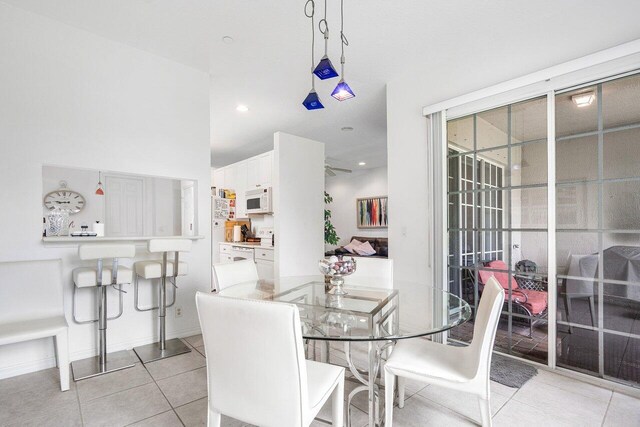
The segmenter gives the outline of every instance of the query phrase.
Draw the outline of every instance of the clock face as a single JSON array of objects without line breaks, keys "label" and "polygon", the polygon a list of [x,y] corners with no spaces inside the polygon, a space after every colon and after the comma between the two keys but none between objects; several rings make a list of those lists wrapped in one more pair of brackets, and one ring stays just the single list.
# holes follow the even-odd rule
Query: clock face
[{"label": "clock face", "polygon": [[80,212],[84,208],[85,202],[84,197],[77,192],[65,189],[49,192],[44,198],[44,204],[47,209],[52,210],[57,209],[67,211],[72,214]]}]

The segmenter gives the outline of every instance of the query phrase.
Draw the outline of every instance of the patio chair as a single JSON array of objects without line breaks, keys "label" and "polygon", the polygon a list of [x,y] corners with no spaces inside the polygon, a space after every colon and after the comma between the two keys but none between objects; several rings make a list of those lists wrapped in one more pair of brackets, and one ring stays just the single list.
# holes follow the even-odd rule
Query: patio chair
[{"label": "patio chair", "polygon": [[[517,280],[507,271],[509,270],[505,262],[501,260],[493,260],[480,266],[483,270],[478,270],[479,284],[478,282],[479,291],[482,292],[484,286],[492,276],[495,278],[505,291],[505,304],[509,304],[509,299],[511,300],[513,312],[519,314],[527,316],[529,327],[529,337],[532,337],[532,331],[534,326],[540,322],[546,320],[548,308],[548,294],[546,290],[528,289],[520,286]],[[509,297],[509,287],[511,287],[511,294]]]}]

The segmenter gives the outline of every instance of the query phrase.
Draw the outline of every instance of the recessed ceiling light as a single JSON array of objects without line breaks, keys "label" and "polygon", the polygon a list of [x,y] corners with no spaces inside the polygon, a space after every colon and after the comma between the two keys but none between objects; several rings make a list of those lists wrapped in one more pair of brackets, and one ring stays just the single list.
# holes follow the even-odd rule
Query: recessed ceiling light
[{"label": "recessed ceiling light", "polygon": [[360,166],[365,166],[366,164],[366,162],[362,162],[362,161],[357,164]]},{"label": "recessed ceiling light", "polygon": [[355,128],[348,126],[344,126],[346,127],[342,127],[341,130],[344,131],[353,131],[354,129]]},{"label": "recessed ceiling light", "polygon": [[576,104],[576,106],[581,108],[584,107],[591,105],[595,99],[595,93],[592,91],[588,92],[587,92],[574,95],[571,97],[572,101]]},{"label": "recessed ceiling light", "polygon": [[236,108],[237,111],[241,112],[245,112],[249,111],[249,108],[245,105],[238,105]]},{"label": "recessed ceiling light", "polygon": [[235,41],[234,40],[232,37],[228,36],[223,36],[222,39],[223,43],[227,44],[231,44]]}]

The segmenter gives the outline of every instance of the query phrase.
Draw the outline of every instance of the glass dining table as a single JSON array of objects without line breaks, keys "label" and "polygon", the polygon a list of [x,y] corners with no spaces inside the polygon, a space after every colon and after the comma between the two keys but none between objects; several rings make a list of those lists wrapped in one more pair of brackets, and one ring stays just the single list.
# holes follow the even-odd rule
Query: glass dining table
[{"label": "glass dining table", "polygon": [[[327,361],[330,341],[343,342],[347,365],[353,376],[361,384],[352,390],[347,401],[347,420],[349,424],[351,399],[359,392],[368,392],[368,408],[369,426],[379,426],[381,422],[379,397],[385,395],[381,391],[382,359],[389,355],[395,342],[402,339],[412,339],[442,333],[467,321],[471,315],[470,304],[450,293],[424,284],[395,280],[391,288],[389,281],[378,278],[354,278],[344,284],[345,295],[333,295],[331,285],[325,283],[323,275],[280,278],[274,282],[258,281],[246,282],[228,287],[220,291],[220,295],[249,299],[265,300],[295,304],[299,310],[305,340],[319,340],[325,343],[321,357]],[[355,342],[367,343],[367,366],[364,370],[356,367],[351,354],[351,345]]]}]

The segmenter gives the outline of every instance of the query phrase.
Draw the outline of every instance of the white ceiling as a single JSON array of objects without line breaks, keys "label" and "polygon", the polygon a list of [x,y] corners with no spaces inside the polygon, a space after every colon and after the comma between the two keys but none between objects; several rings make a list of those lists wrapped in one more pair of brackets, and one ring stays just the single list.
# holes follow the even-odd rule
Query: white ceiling
[{"label": "white ceiling", "polygon": [[[366,161],[369,168],[386,164],[386,113],[385,84],[406,74],[416,79],[416,93],[426,105],[628,41],[640,38],[640,3],[636,0],[539,0],[535,1],[489,0],[345,0],[345,32],[351,42],[346,51],[346,79],[356,93],[356,98],[340,103],[329,96],[337,79],[317,83],[316,87],[326,109],[309,112],[300,104],[310,88],[310,23],[303,13],[304,0],[0,0],[210,73],[212,77],[212,165],[220,166],[269,149],[272,144],[272,132],[280,130],[323,141],[334,165],[356,168],[358,161]],[[339,1],[328,0],[331,35],[329,57],[339,66]],[[243,114],[234,110],[238,103],[249,105],[250,111]],[[228,34],[236,41],[225,45],[221,39]],[[321,43],[316,44],[316,60],[321,54]],[[316,11],[322,13],[322,0],[317,0]],[[353,132],[341,132],[343,126],[353,126]]]}]

